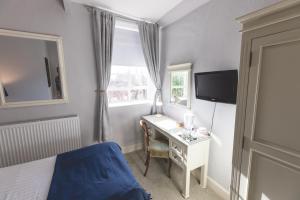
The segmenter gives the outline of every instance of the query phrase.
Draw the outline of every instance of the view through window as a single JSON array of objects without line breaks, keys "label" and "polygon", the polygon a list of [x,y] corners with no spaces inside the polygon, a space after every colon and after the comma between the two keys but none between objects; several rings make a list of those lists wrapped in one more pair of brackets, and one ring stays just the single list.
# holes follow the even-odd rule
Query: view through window
[{"label": "view through window", "polygon": [[188,71],[172,71],[171,74],[171,103],[175,103],[187,106],[188,87]]},{"label": "view through window", "polygon": [[111,76],[109,85],[108,90],[108,97],[109,105],[112,106],[124,105],[141,103],[152,102],[154,95],[154,87],[152,83],[148,72],[146,67],[137,25],[132,23],[124,22],[126,21],[117,20],[115,29],[113,49]]}]

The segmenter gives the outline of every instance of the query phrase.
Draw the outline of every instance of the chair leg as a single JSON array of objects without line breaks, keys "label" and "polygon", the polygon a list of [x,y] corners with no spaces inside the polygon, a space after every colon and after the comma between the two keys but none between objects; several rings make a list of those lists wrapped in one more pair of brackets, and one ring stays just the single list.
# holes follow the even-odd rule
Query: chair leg
[{"label": "chair leg", "polygon": [[147,162],[148,152],[149,151],[145,149],[144,153],[145,155],[145,160],[144,164],[146,167]]},{"label": "chair leg", "polygon": [[170,179],[171,175],[171,171],[172,161],[169,157],[168,164],[168,176]]},{"label": "chair leg", "polygon": [[150,163],[150,152],[147,153],[146,165],[146,169],[144,175],[145,177],[147,174]]},{"label": "chair leg", "polygon": [[144,165],[146,166],[147,165],[148,153],[146,153],[146,157]]}]

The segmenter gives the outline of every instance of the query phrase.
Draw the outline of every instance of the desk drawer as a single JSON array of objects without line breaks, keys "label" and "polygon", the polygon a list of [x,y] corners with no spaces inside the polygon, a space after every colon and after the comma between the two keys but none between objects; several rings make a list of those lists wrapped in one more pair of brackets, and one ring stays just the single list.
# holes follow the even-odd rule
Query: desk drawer
[{"label": "desk drawer", "polygon": [[175,152],[174,150],[170,150],[170,151],[169,155],[172,160],[178,165],[181,167],[184,167],[185,165],[185,163],[183,157],[182,157]]},{"label": "desk drawer", "polygon": [[181,145],[177,142],[170,140],[170,149],[175,153],[181,157],[185,159],[186,159],[186,148],[182,145]]},{"label": "desk drawer", "polygon": [[176,142],[172,141],[171,142],[171,148],[178,152],[180,154],[182,154],[183,149],[182,146],[178,145]]}]

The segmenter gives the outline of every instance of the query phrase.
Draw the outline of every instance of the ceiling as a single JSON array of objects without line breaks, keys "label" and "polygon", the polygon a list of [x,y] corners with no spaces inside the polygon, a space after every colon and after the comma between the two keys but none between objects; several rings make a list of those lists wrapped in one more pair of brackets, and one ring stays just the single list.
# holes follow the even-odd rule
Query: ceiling
[{"label": "ceiling", "polygon": [[114,10],[115,11],[120,12],[124,14],[131,15],[135,17],[152,20],[153,21],[158,21],[159,19],[183,0],[77,0],[75,1],[79,1],[101,6],[102,7]]},{"label": "ceiling", "polygon": [[[210,0],[71,0],[75,2],[96,6],[99,6],[103,8],[107,8],[125,15],[144,19],[149,20],[155,22],[163,21],[164,25],[168,24],[175,19],[180,18],[187,14],[197,6],[201,5],[205,3]],[[161,20],[166,16],[167,18],[166,20]]]},{"label": "ceiling", "polygon": [[209,2],[211,0],[183,0],[176,6],[164,15],[158,22],[159,25],[163,27],[168,25],[180,19],[193,11],[203,5]]}]

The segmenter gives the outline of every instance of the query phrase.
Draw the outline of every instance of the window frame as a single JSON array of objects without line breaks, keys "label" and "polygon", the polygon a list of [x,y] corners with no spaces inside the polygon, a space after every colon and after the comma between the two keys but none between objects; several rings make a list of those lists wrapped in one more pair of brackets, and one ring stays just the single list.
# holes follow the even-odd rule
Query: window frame
[{"label": "window frame", "polygon": [[[191,75],[192,71],[192,63],[182,63],[184,64],[172,65],[171,65],[167,67],[169,75],[169,98],[168,102],[173,105],[189,109],[191,109],[191,91],[192,79]],[[187,95],[187,105],[185,106],[171,101],[172,95],[172,73],[174,73],[175,72],[187,72],[187,83],[186,87]]]}]

